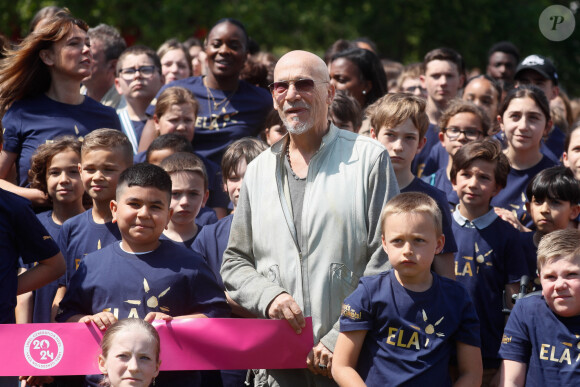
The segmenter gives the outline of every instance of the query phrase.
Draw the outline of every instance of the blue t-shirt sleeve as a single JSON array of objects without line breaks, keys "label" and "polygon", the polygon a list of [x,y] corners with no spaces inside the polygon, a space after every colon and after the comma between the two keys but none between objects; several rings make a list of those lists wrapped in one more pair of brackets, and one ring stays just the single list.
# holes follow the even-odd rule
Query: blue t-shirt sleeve
[{"label": "blue t-shirt sleeve", "polygon": [[373,326],[373,317],[371,309],[371,300],[372,294],[365,285],[364,278],[359,281],[357,288],[344,301],[342,307],[340,319],[340,331],[345,332],[357,330],[371,330]]},{"label": "blue t-shirt sleeve", "polygon": [[44,226],[40,222],[29,204],[22,207],[21,211],[15,211],[15,215],[13,219],[14,234],[17,239],[18,248],[21,257],[24,264],[40,261],[54,256],[59,252],[59,248]]},{"label": "blue t-shirt sleeve", "polygon": [[3,146],[4,150],[10,152],[19,154],[21,150],[22,143],[21,136],[21,120],[18,114],[12,109],[8,109],[3,118],[2,117],[3,135]]},{"label": "blue t-shirt sleeve", "polygon": [[524,302],[517,302],[510,314],[507,324],[505,328],[499,352],[500,357],[504,359],[516,361],[522,363],[529,363],[532,347],[528,327],[526,323],[526,313],[524,309]]}]

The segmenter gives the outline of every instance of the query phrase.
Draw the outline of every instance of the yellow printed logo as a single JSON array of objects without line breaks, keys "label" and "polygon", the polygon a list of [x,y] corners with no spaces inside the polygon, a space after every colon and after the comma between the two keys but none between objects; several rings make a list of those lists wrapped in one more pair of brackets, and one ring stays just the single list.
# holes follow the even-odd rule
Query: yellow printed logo
[{"label": "yellow printed logo", "polygon": [[341,315],[345,317],[349,318],[353,320],[360,320],[362,316],[361,317],[362,312],[357,313],[354,309],[352,309],[350,305],[346,304],[342,305]]}]

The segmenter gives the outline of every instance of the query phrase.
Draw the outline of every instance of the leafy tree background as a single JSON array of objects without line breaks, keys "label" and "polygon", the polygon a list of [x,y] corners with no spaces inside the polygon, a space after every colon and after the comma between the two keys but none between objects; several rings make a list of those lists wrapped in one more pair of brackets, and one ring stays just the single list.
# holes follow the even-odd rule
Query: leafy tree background
[{"label": "leafy tree background", "polygon": [[[32,0],[3,0],[0,4],[0,32],[16,41],[26,34],[31,17],[42,7],[49,5],[67,6],[73,13],[93,26],[101,22],[113,25],[120,29],[129,44],[140,43],[155,47],[170,37],[185,39],[191,36],[202,38],[215,21],[223,17],[235,17],[244,22],[250,35],[260,44],[261,48],[279,55],[291,49],[305,49],[321,54],[338,38],[351,39],[365,35],[376,42],[383,57],[407,63],[420,60],[427,51],[438,46],[450,46],[461,52],[469,68],[477,67],[485,71],[488,48],[497,41],[510,40],[519,47],[522,57],[535,52],[551,57],[557,65],[562,84],[571,96],[580,96],[580,24],[578,17],[579,1],[511,0],[297,0],[283,2],[268,0],[192,0],[188,1],[168,0],[161,2],[126,0],[70,0],[63,2]],[[562,42],[548,41],[538,29],[538,17],[546,7],[553,4],[560,4],[575,10],[576,28],[571,37]]]}]

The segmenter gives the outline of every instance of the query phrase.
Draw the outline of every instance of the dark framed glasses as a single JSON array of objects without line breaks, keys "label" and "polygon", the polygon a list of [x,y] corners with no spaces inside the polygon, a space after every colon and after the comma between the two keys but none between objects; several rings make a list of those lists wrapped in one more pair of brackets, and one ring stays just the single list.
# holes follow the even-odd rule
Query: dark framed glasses
[{"label": "dark framed glasses", "polygon": [[293,83],[295,88],[298,93],[307,93],[312,92],[314,88],[316,83],[328,83],[328,81],[314,81],[313,79],[305,78],[301,78],[301,79],[285,81],[284,80],[271,83],[269,86],[271,93],[275,96],[280,96],[285,94],[288,90]]},{"label": "dark framed glasses", "polygon": [[470,128],[463,130],[456,127],[451,127],[447,128],[444,128],[444,132],[450,140],[456,140],[462,133],[466,139],[472,141],[477,140],[483,137],[483,132],[479,130]]},{"label": "dark framed glasses", "polygon": [[142,77],[147,78],[151,77],[154,73],[157,67],[153,65],[149,65],[147,66],[143,66],[136,68],[125,68],[120,70],[119,73],[120,77],[126,80],[132,80],[138,71]]}]

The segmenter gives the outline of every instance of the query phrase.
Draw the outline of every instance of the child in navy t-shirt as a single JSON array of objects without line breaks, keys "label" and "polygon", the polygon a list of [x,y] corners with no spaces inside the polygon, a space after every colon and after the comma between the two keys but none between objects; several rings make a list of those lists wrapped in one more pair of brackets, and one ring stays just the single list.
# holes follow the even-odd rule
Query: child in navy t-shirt
[{"label": "child in navy t-shirt", "polygon": [[542,287],[542,295],[534,294],[518,300],[510,316],[504,332],[500,352],[503,361],[500,381],[501,385],[536,386],[577,386],[580,379],[580,348],[579,344],[580,330],[580,231],[573,229],[566,229],[552,232],[543,237],[538,246],[538,259],[537,264]]},{"label": "child in navy t-shirt", "polygon": [[537,291],[540,287],[536,264],[537,258],[536,252],[539,241],[546,235],[558,229],[577,228],[576,220],[580,211],[580,183],[575,179],[572,171],[564,166],[556,166],[545,169],[536,175],[526,189],[526,195],[530,201],[526,203],[526,207],[534,222],[535,230],[521,233],[522,247],[525,253],[530,277]]},{"label": "child in navy t-shirt", "polygon": [[516,89],[512,89],[507,95],[499,110],[500,125],[507,139],[507,148],[504,153],[508,158],[511,167],[505,188],[492,199],[492,206],[499,207],[496,211],[503,219],[515,223],[516,218],[523,225],[528,227],[532,226],[532,220],[524,204],[530,199],[525,196],[526,187],[533,177],[542,170],[554,166],[555,162],[541,152],[541,140],[549,131],[552,125],[549,103],[542,91],[535,86],[521,85]]},{"label": "child in navy t-shirt", "polygon": [[[32,188],[38,189],[47,195],[54,209],[36,215],[54,240],[57,240],[64,221],[74,216],[84,212],[83,201],[84,191],[78,167],[80,162],[81,144],[75,137],[69,136],[56,138],[53,142],[40,145],[36,152],[32,157],[29,175]],[[64,294],[64,287],[59,288],[59,283],[64,286],[64,275],[60,281],[54,281],[34,292],[33,313],[29,322],[40,323],[50,323],[56,312],[56,307]]]},{"label": "child in navy t-shirt", "polygon": [[505,319],[503,312],[504,304],[510,309],[512,305],[511,296],[519,291],[519,279],[527,272],[527,266],[519,244],[519,234],[513,227],[498,216],[490,205],[490,200],[505,184],[509,168],[508,160],[502,152],[500,144],[494,140],[482,140],[472,142],[464,146],[454,155],[450,174],[452,182],[460,201],[453,215],[453,232],[459,248],[455,256],[456,270],[456,279],[466,287],[475,305],[481,325],[481,337],[484,372],[483,377],[483,385],[489,385],[496,376],[501,361],[497,354],[500,345]]},{"label": "child in navy t-shirt", "polygon": [[204,207],[209,195],[207,174],[203,162],[194,153],[182,152],[171,155],[162,161],[160,167],[164,169],[170,176],[172,181],[172,190],[170,207],[172,211],[172,216],[168,226],[163,232],[162,237],[184,245],[185,247],[190,248],[193,242],[202,228],[194,222],[201,208]]},{"label": "child in navy t-shirt", "polygon": [[[171,177],[159,167],[148,164],[139,164],[122,172],[117,190],[117,200],[111,203],[113,221],[117,223],[122,236],[122,241],[114,243],[85,257],[73,277],[66,295],[61,303],[57,321],[94,323],[103,331],[118,319],[133,317],[151,322],[155,319],[168,320],[175,318],[216,317],[227,317],[231,313],[223,292],[217,283],[214,276],[200,256],[189,249],[166,240],[158,240],[170,219]],[[161,372],[156,381],[156,386],[198,386],[197,372]],[[92,377],[88,377],[92,386],[99,382]]]},{"label": "child in navy t-shirt", "polygon": [[58,243],[65,257],[67,264],[67,285],[77,268],[82,258],[89,253],[102,248],[115,241],[120,240],[120,235],[117,225],[112,223],[112,216],[110,208],[110,202],[115,199],[115,193],[117,186],[117,182],[122,171],[132,165],[132,148],[128,139],[121,131],[110,129],[98,129],[86,136],[83,142],[81,150],[81,161],[79,168],[84,188],[92,200],[92,208],[66,221],[63,225],[59,236]]},{"label": "child in navy t-shirt", "polygon": [[425,133],[428,129],[428,118],[425,112],[425,103],[423,99],[406,93],[397,93],[384,96],[370,106],[367,111],[370,116],[371,127],[370,129],[371,137],[382,143],[388,151],[397,180],[398,185],[401,192],[410,192],[414,191],[426,193],[436,201],[443,216],[443,232],[445,236],[445,243],[444,247],[434,260],[434,271],[439,274],[454,279],[454,254],[457,249],[451,229],[451,214],[445,193],[414,176],[411,170],[412,161],[425,144]]},{"label": "child in navy t-shirt", "polygon": [[[173,133],[170,133],[158,136],[144,153],[146,162],[159,166],[164,159],[175,153],[182,152],[187,152],[192,153],[199,157],[204,163],[208,177],[208,189],[210,193],[208,200],[207,205],[201,208],[196,219],[196,224],[202,227],[206,225],[215,223],[219,220],[215,211],[209,207],[212,193],[212,190],[221,189],[221,174],[219,170],[219,166],[195,153],[191,142],[181,135]],[[135,163],[142,162],[135,160]]]},{"label": "child in navy t-shirt", "polygon": [[344,300],[340,322],[340,332],[333,356],[332,375],[340,387],[366,383],[370,386],[389,385],[428,385],[434,382],[441,386],[451,386],[452,381],[449,372],[449,361],[453,350],[457,351],[459,370],[457,382],[467,386],[477,386],[481,384],[482,368],[480,347],[479,324],[473,304],[464,287],[460,284],[431,272],[430,268],[435,254],[443,248],[445,238],[442,232],[441,213],[433,199],[422,193],[411,192],[400,194],[388,202],[381,215],[383,246],[394,269],[374,276],[363,277],[355,291]]}]

